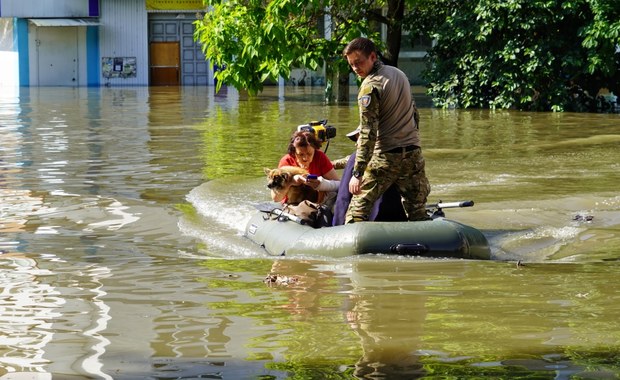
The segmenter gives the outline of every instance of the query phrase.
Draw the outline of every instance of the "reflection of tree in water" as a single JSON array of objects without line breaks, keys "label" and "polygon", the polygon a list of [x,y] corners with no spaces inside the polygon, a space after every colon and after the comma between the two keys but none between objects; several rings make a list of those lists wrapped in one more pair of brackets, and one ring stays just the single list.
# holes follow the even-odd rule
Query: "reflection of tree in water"
[{"label": "reflection of tree in water", "polygon": [[281,339],[285,362],[274,362],[269,364],[268,368],[295,372],[295,378],[321,378],[319,374],[332,378],[342,372],[341,367],[343,363],[350,363],[352,359],[359,356],[360,352],[355,337],[350,330],[342,328],[343,318],[343,304],[347,304],[348,296],[340,292],[346,280],[340,279],[331,270],[317,270],[317,263],[306,261],[278,260],[273,262],[270,273],[276,273],[297,279],[290,284],[273,289],[285,296],[285,301],[276,307],[276,311],[284,313],[277,323],[279,331],[283,332]]},{"label": "reflection of tree in water", "polygon": [[[426,314],[424,310],[425,296],[420,293],[423,287],[420,277],[406,272],[398,274],[398,268],[391,263],[389,268],[377,268],[382,264],[367,262],[360,262],[353,264],[343,264],[345,276],[337,271],[332,273],[333,277],[324,277],[331,272],[323,270],[317,272],[312,269],[315,264],[286,260],[274,262],[271,273],[279,273],[285,276],[297,276],[298,282],[280,289],[288,295],[288,302],[280,307],[291,313],[301,329],[295,329],[295,344],[288,344],[287,363],[273,363],[270,367],[296,372],[294,378],[301,378],[300,367],[312,368],[312,378],[316,378],[317,370],[324,375],[328,372],[325,365],[333,361],[333,371],[331,375],[364,379],[369,378],[412,379],[423,375],[424,371],[417,357],[422,327]],[[340,331],[343,315],[351,330]],[[323,363],[310,359],[324,356]],[[349,369],[343,373],[341,367],[344,363]],[[355,340],[349,335],[351,331],[355,333]]]},{"label": "reflection of tree in water", "polygon": [[[351,377],[343,374],[343,363],[352,363],[361,355],[357,337],[348,329],[343,329],[343,307],[349,296],[340,292],[345,281],[334,276],[333,272],[316,269],[315,263],[286,260],[211,260],[207,262],[209,269],[236,273],[247,272],[264,276],[271,272],[278,272],[298,280],[286,286],[275,286],[253,282],[240,281],[241,274],[225,277],[220,280],[208,279],[210,289],[230,289],[236,293],[245,292],[249,296],[220,302],[209,302],[207,306],[211,313],[211,318],[224,318],[229,319],[250,318],[250,328],[240,328],[244,322],[238,321],[233,325],[215,327],[221,337],[227,337],[226,347],[238,346],[230,343],[236,339],[244,339],[243,346],[247,354],[246,361],[263,362],[264,367],[271,375],[277,371],[286,372],[288,379],[334,379]],[[215,331],[210,328],[209,337]]]},{"label": "reflection of tree in water", "polygon": [[[196,128],[201,132],[204,149],[201,155],[205,166],[205,173],[208,178],[221,178],[233,176],[245,176],[258,177],[262,176],[264,167],[275,167],[286,151],[291,134],[296,130],[297,126],[311,121],[329,118],[331,112],[338,111],[324,107],[320,99],[321,95],[303,92],[287,94],[286,99],[280,96],[277,87],[269,87],[258,97],[250,97],[246,99],[234,89],[229,89],[227,93],[221,93],[205,112],[205,117]],[[240,162],[244,169],[239,172]],[[343,108],[348,115],[349,109]],[[340,140],[333,143],[339,144]]]},{"label": "reflection of tree in water", "polygon": [[[488,263],[478,265],[468,261],[408,261],[355,259],[345,262],[302,261],[285,258],[276,260],[223,260],[221,265],[209,259],[209,267],[227,271],[253,273],[254,281],[239,281],[239,277],[223,279],[221,286],[246,292],[251,296],[220,303],[209,303],[209,308],[228,318],[250,317],[253,327],[242,334],[248,355],[245,359],[261,366],[271,374],[286,373],[287,379],[414,379],[423,377],[444,378],[507,378],[516,375],[524,377],[553,378],[562,373],[590,374],[599,371],[609,374],[618,373],[617,364],[610,364],[619,351],[616,332],[597,335],[596,331],[610,332],[610,318],[616,308],[610,308],[598,295],[605,294],[605,300],[613,299],[614,287],[582,295],[582,287],[597,288],[602,283],[597,278],[598,270],[565,269],[557,273],[555,269],[531,264],[518,268],[514,264],[497,266],[493,275],[488,272]],[[263,277],[270,273],[297,279],[283,286],[257,284],[256,274]],[[568,300],[577,297],[573,305],[556,306],[550,299]],[[235,322],[234,329],[228,325],[224,334],[234,339],[240,325]],[[587,323],[589,313],[601,317]],[[220,287],[210,278],[210,288]]]}]

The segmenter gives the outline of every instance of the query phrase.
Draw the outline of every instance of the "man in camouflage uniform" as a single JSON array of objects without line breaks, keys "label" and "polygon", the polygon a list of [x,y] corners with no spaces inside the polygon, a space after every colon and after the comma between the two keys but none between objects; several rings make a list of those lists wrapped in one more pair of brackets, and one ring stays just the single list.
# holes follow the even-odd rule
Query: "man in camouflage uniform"
[{"label": "man in camouflage uniform", "polygon": [[430,186],[425,174],[425,162],[420,148],[421,144],[419,132],[417,111],[412,96],[408,79],[404,73],[397,68],[385,65],[379,60],[374,42],[365,38],[356,38],[345,47],[343,53],[354,72],[363,79],[358,96],[358,103],[360,114],[360,128],[353,175],[349,183],[349,191],[354,195],[345,218],[347,223],[366,221],[374,203],[392,184],[396,185],[401,195],[403,206],[410,221],[429,220],[425,207]]}]

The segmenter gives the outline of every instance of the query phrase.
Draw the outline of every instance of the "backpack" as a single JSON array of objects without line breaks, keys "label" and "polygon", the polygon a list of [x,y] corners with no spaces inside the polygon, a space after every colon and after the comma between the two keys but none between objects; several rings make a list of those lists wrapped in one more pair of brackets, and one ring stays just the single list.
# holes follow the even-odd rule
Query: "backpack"
[{"label": "backpack", "polygon": [[286,205],[282,211],[292,214],[300,218],[303,224],[316,228],[331,226],[333,215],[329,207],[316,203],[305,200],[296,205]]}]

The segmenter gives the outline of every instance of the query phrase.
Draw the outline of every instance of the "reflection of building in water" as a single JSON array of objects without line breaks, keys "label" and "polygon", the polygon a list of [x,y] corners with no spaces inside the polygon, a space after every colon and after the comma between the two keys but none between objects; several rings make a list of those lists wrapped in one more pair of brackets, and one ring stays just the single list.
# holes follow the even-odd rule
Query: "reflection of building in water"
[{"label": "reflection of building in water", "polygon": [[[14,232],[25,231],[27,227],[28,216],[38,213],[44,206],[41,198],[32,195],[30,191],[26,190],[21,178],[24,168],[28,164],[28,160],[25,156],[23,137],[19,125],[10,125],[9,122],[16,118],[19,112],[19,107],[12,108],[6,105],[3,109],[3,114],[7,119],[6,123],[2,118],[3,124],[0,128],[0,148],[2,152],[0,159],[0,232]],[[2,243],[2,236],[0,236],[0,249],[6,249],[10,250],[15,248]],[[9,98],[6,104],[11,104]]]},{"label": "reflection of building in water", "polygon": [[51,342],[54,335],[52,327],[53,320],[61,315],[57,310],[64,302],[59,297],[59,292],[53,287],[36,279],[40,276],[50,275],[48,271],[38,269],[36,261],[17,254],[3,253],[0,257],[0,280],[3,285],[0,289],[0,335],[2,335],[2,352],[0,356],[0,362],[5,370],[12,372],[45,372],[44,368],[48,363],[44,358],[45,346]]},{"label": "reflection of building in water", "polygon": [[[14,375],[21,373],[36,373],[49,375],[49,377],[36,377],[42,379],[63,374],[79,373],[86,376],[107,379],[112,378],[103,373],[100,358],[109,342],[101,333],[107,328],[109,307],[100,299],[106,295],[99,280],[109,275],[109,269],[100,267],[86,268],[83,273],[73,273],[69,282],[58,280],[63,275],[44,268],[35,260],[24,255],[13,253],[2,253],[0,257],[0,280],[3,285],[0,291],[0,335],[2,335],[2,347],[0,351],[0,366]],[[53,279],[58,282],[58,287],[47,283]],[[58,360],[60,358],[72,358],[74,361]],[[54,258],[47,263],[63,261]],[[78,278],[83,274],[87,280]],[[92,285],[89,289],[83,284]]]},{"label": "reflection of building in water", "polygon": [[[3,189],[0,184],[0,232],[13,232],[26,231],[28,227],[27,224],[27,216],[36,214],[43,207],[43,203],[41,199],[36,197],[32,197],[29,190],[21,190]],[[1,238],[0,240],[0,248],[3,246]]]},{"label": "reflection of building in water", "polygon": [[[57,134],[51,127],[36,135],[40,140],[36,148],[24,141],[32,126],[12,125],[6,123],[0,130],[0,142],[3,153],[0,163],[0,283],[0,335],[2,339],[0,351],[0,367],[16,376],[27,373],[38,373],[37,379],[51,379],[53,373],[68,374],[78,371],[101,378],[108,378],[101,370],[100,358],[108,341],[99,334],[107,327],[108,308],[100,298],[105,294],[101,289],[99,278],[107,276],[107,268],[87,269],[87,280],[78,280],[80,273],[72,273],[70,278],[78,283],[64,283],[61,275],[43,267],[30,255],[11,252],[28,250],[20,239],[24,234],[44,232],[48,227],[39,223],[28,223],[43,215],[52,212],[42,197],[27,190],[28,184],[25,174],[33,162],[44,161],[52,152],[67,146],[61,125]],[[31,114],[22,114],[23,109],[4,107],[4,115],[12,120],[22,120],[38,116]],[[55,170],[49,165],[50,170],[40,172],[55,189],[62,182],[61,178],[53,179]],[[56,359],[65,357],[74,358],[73,363]],[[48,255],[48,263],[61,261]],[[74,342],[75,352],[67,342]],[[87,289],[83,284],[95,284]],[[57,170],[59,175],[63,174],[62,170]]]}]

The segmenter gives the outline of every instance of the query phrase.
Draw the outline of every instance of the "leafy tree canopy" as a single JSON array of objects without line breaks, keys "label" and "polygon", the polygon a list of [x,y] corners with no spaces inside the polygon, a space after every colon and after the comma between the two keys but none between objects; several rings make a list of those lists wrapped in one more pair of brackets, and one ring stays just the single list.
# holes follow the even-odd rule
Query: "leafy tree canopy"
[{"label": "leafy tree canopy", "polygon": [[430,32],[437,43],[430,53],[430,65],[426,75],[430,82],[430,91],[437,105],[445,107],[473,107],[512,108],[538,110],[585,110],[578,97],[584,95],[583,88],[592,96],[603,86],[612,87],[618,85],[620,30],[620,0],[481,0],[475,1],[425,0],[426,5],[435,3],[434,9],[442,9],[441,19],[432,14],[434,7],[419,7],[409,16],[422,21],[426,32]]},{"label": "leafy tree canopy", "polygon": [[[383,6],[382,2],[351,2],[346,0],[234,0],[227,1],[205,0],[209,10],[203,18],[195,22],[195,39],[201,43],[206,58],[219,69],[214,75],[217,80],[217,91],[224,82],[239,89],[246,89],[251,96],[262,90],[264,81],[277,81],[280,76],[286,79],[290,77],[292,68],[303,67],[315,70],[328,62],[328,69],[334,69],[334,65],[342,64],[339,54],[348,40],[363,34],[373,36],[367,16],[370,9]],[[326,26],[331,32],[331,38],[325,39],[320,32],[326,16],[329,16]]]},{"label": "leafy tree canopy", "polygon": [[[201,43],[207,59],[219,69],[215,75],[219,86],[225,83],[255,94],[261,91],[265,82],[290,77],[292,67],[305,67],[315,70],[325,64],[328,71],[349,72],[345,62],[339,56],[345,44],[354,37],[365,35],[377,41],[378,23],[386,25],[385,58],[393,64],[397,63],[401,40],[401,27],[414,38],[420,35],[432,36],[435,47],[430,51],[426,76],[435,104],[442,107],[513,108],[535,110],[591,110],[592,105],[583,101],[588,95],[595,95],[600,87],[607,87],[618,95],[620,78],[620,0],[280,0],[204,0],[209,9],[203,19],[196,21],[195,39]],[[321,25],[331,31],[331,38],[323,38]]]}]

